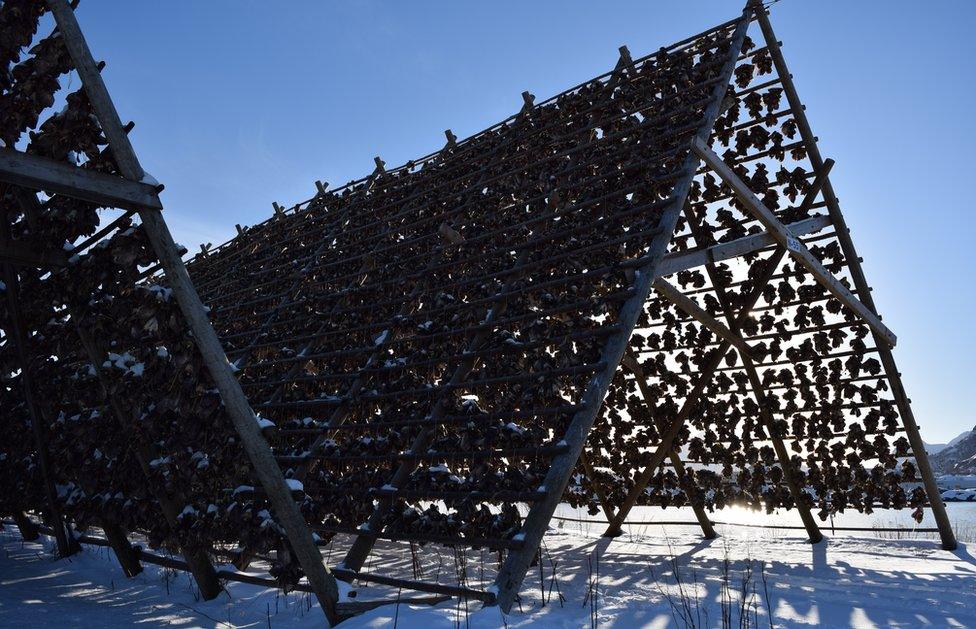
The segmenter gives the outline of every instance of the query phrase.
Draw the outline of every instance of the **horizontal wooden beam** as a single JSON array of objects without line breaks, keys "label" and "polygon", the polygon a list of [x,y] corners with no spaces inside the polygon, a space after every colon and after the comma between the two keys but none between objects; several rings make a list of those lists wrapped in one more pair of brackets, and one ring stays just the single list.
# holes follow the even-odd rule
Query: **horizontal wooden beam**
[{"label": "horizontal wooden beam", "polygon": [[[710,263],[718,262],[752,253],[777,244],[776,239],[767,232],[763,232],[705,248],[692,251],[675,253],[668,256],[661,262],[659,276],[666,276]],[[828,227],[832,224],[829,216],[816,216],[786,225],[794,235],[799,236],[817,232]]]},{"label": "horizontal wooden beam", "polygon": [[753,349],[738,335],[734,333],[725,325],[716,319],[701,307],[692,299],[683,294],[679,289],[659,276],[653,284],[654,289],[690,316],[698,321],[710,331],[729,343],[739,351],[747,356],[753,356]]},{"label": "horizontal wooden beam", "polygon": [[22,242],[0,240],[0,262],[7,263],[17,266],[26,266],[47,269],[60,268],[66,266],[68,257],[66,253],[60,250],[46,251],[40,251]]},{"label": "horizontal wooden beam", "polygon": [[155,186],[140,182],[133,182],[118,176],[102,173],[52,159],[24,153],[7,148],[0,148],[0,181],[26,188],[60,194],[109,207],[137,210],[162,210]]},{"label": "horizontal wooden beam", "polygon": [[693,143],[693,150],[711,170],[730,186],[735,194],[751,214],[765,226],[770,235],[782,246],[803,266],[835,297],[860,317],[876,333],[892,347],[897,343],[897,336],[881,322],[880,317],[858,299],[848,287],[842,283],[814,256],[800,239],[775,216],[721,158],[711,150],[705,142],[696,139]]}]

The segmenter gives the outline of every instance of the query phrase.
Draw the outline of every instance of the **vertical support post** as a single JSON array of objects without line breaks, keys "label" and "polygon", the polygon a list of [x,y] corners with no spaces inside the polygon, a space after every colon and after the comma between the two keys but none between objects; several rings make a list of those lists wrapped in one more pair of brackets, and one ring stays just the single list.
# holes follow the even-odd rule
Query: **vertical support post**
[{"label": "vertical support post", "polygon": [[38,528],[23,511],[15,511],[13,514],[13,518],[23,540],[26,541],[33,541],[39,538],[40,534]]},{"label": "vertical support post", "polygon": [[[59,558],[67,557],[79,551],[80,547],[69,533],[58,503],[57,493],[47,450],[46,431],[44,417],[37,403],[26,345],[26,337],[21,316],[19,279],[16,271],[11,264],[5,263],[2,268],[6,287],[8,316],[10,329],[8,331],[13,343],[21,369],[21,381],[23,386],[24,400],[29,412],[38,463],[47,500],[51,524],[56,539]],[[6,217],[3,230],[7,229]]]},{"label": "vertical support post", "polygon": [[[340,619],[337,613],[338,589],[334,577],[327,568],[268,444],[262,434],[250,405],[232,371],[224,351],[188,274],[177,247],[159,211],[139,211],[142,223],[205,363],[223,399],[226,411],[241,439],[242,444],[318,600],[330,624],[335,625]],[[74,12],[67,0],[46,0],[53,15],[122,175],[132,181],[142,181],[145,175],[126,134],[76,19]]]},{"label": "vertical support post", "polygon": [[[916,423],[909,399],[905,391],[890,347],[887,341],[872,329],[872,334],[883,366],[890,382],[893,396],[914,454],[927,496],[938,527],[943,548],[947,550],[957,549],[957,543]],[[818,174],[824,167],[824,162],[771,24],[766,10],[756,11],[759,24],[792,112],[812,166]],[[869,310],[877,314],[877,309],[875,305],[855,247],[835,194],[828,178],[824,183],[823,190],[824,199],[859,298]]]},{"label": "vertical support post", "polygon": [[125,532],[119,524],[113,521],[102,519],[101,526],[110,545],[124,573],[127,577],[131,578],[142,572],[143,568],[139,560],[138,554],[129,541]]},{"label": "vertical support post", "polygon": [[[656,278],[656,271],[671,239],[700,159],[690,151],[683,165],[685,176],[674,188],[670,205],[666,208],[659,221],[661,230],[648,246],[648,260],[635,274],[635,295],[626,301],[618,315],[619,331],[608,339],[600,359],[609,366],[592,377],[582,397],[583,409],[576,413],[566,431],[565,440],[569,447],[567,452],[554,458],[544,481],[546,497],[533,505],[525,519],[520,534],[524,542],[522,549],[511,552],[496,577],[497,603],[505,614],[509,611],[554,512],[561,499],[614,374],[629,344],[632,333]],[[743,43],[753,10],[747,5],[730,39],[729,56],[719,73],[719,79],[711,95],[710,103],[705,110],[701,127],[695,137],[706,140],[710,135]]]}]

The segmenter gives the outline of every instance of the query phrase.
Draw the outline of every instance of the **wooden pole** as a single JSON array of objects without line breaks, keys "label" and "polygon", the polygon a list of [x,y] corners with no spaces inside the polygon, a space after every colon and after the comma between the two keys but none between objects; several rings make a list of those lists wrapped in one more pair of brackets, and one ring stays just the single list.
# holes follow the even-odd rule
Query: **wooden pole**
[{"label": "wooden pole", "polygon": [[[673,442],[690,416],[695,404],[724,358],[731,345],[730,341],[724,340],[709,355],[704,365],[701,366],[697,380],[687,395],[681,409],[666,431],[661,435],[660,442],[643,470],[637,477],[631,490],[609,525],[604,536],[619,536],[624,521],[658,468],[673,449]],[[768,284],[785,253],[781,247],[768,259],[761,275],[753,281],[753,287],[745,304],[739,313],[740,320],[748,317],[749,313],[761,296],[763,288]]]},{"label": "wooden pole", "polygon": [[118,523],[108,519],[102,518],[100,523],[110,547],[111,547],[125,575],[130,579],[143,571],[136,549],[130,543],[124,530]]},{"label": "wooden pole", "polygon": [[[913,451],[928,499],[939,530],[943,549],[955,550],[958,545],[920,435],[908,397],[905,391],[890,347],[885,343],[885,339],[872,330],[879,355],[892,388],[892,393]],[[756,11],[759,24],[798,128],[814,170],[821,172],[824,162],[795,87],[766,11]],[[823,187],[824,197],[854,284],[862,301],[873,313],[877,311],[855,247],[835,194],[828,178]]]},{"label": "wooden pole", "polygon": [[5,148],[0,148],[0,180],[25,188],[59,193],[106,206],[128,209],[161,209],[154,185],[130,181],[111,175],[73,165],[69,163]]},{"label": "wooden pole", "polygon": [[[582,397],[584,408],[573,417],[565,436],[569,451],[554,458],[544,481],[545,499],[534,504],[527,515],[519,534],[524,542],[523,548],[510,553],[498,574],[495,583],[498,604],[505,614],[510,610],[523,580],[555,510],[561,499],[614,374],[629,344],[632,333],[657,275],[657,267],[666,251],[691,185],[692,178],[699,165],[699,158],[690,152],[684,163],[685,178],[673,189],[671,203],[660,218],[661,232],[649,243],[647,261],[636,275],[635,295],[626,301],[618,316],[620,331],[608,339],[601,358],[607,365],[606,369],[593,375]],[[720,73],[720,78],[711,96],[711,104],[706,108],[698,137],[705,139],[709,137],[742,46],[752,14],[752,7],[746,7],[732,35],[729,56]]]},{"label": "wooden pole", "polygon": [[[160,212],[155,210],[139,210],[140,218],[203,358],[224,402],[225,409],[235,428],[257,476],[268,495],[277,520],[284,530],[330,624],[335,625],[339,620],[335,607],[338,597],[338,589],[334,578],[329,572],[268,444],[263,436],[254,414],[228,362],[227,358],[183,263],[177,247]],[[67,0],[46,0],[55,19],[121,173],[128,181],[143,182],[145,174],[130,143],[72,10]]]},{"label": "wooden pole", "polygon": [[[25,403],[29,412],[38,465],[47,500],[51,524],[57,544],[58,557],[67,557],[79,551],[80,547],[68,531],[59,504],[47,447],[45,420],[37,402],[29,360],[19,301],[20,297],[19,281],[16,270],[9,264],[3,264],[3,271],[6,289],[9,326],[8,332],[21,367],[21,379]],[[3,230],[7,230],[6,218]]]},{"label": "wooden pole", "polygon": [[26,541],[33,541],[39,538],[40,534],[38,527],[23,511],[15,511],[13,514],[13,518],[23,540]]},{"label": "wooden pole", "polygon": [[[680,484],[684,489],[703,534],[706,539],[715,539],[717,536],[712,523],[700,501],[695,496],[683,461],[677,452],[670,450],[669,459]],[[633,373],[645,405],[648,406],[648,401],[651,397],[646,375],[638,360],[631,354],[627,354],[622,363]],[[656,421],[657,430],[663,432],[667,427],[663,421]]]}]

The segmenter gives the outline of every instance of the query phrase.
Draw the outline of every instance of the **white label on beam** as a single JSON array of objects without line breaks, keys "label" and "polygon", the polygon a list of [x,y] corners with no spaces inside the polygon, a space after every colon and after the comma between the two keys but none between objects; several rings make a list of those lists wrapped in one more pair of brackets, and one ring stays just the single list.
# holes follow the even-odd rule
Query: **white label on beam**
[{"label": "white label on beam", "polygon": [[804,249],[802,242],[795,236],[789,233],[786,238],[786,246],[788,250],[799,253]]}]

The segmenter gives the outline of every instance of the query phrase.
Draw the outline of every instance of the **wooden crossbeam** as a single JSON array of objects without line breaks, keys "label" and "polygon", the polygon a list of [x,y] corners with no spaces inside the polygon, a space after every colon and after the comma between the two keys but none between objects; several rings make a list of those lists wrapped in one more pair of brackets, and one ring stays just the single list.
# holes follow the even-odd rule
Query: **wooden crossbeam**
[{"label": "wooden crossbeam", "polygon": [[711,170],[730,187],[749,212],[764,225],[772,237],[782,246],[801,264],[833,295],[856,314],[892,348],[898,342],[895,334],[882,323],[879,316],[858,299],[849,288],[838,280],[809,250],[803,242],[776,217],[718,155],[711,150],[705,141],[697,139],[693,142],[693,150]]},{"label": "wooden crossbeam", "polygon": [[8,148],[0,148],[0,180],[21,187],[60,194],[105,206],[137,210],[161,210],[162,206],[158,198],[155,186],[87,169],[64,162],[21,152]]},{"label": "wooden crossbeam", "polygon": [[701,307],[692,299],[686,296],[676,287],[660,277],[654,281],[654,288],[663,296],[719,337],[728,342],[743,355],[752,355],[754,351],[752,347],[745,342],[741,336],[734,333],[727,326],[716,319]]},{"label": "wooden crossbeam", "polygon": [[[687,270],[713,262],[719,262],[762,250],[777,243],[774,237],[767,232],[763,232],[705,248],[687,252],[681,252],[668,255],[662,262],[660,269],[660,276],[665,277],[681,271]],[[829,216],[816,216],[786,225],[795,236],[800,236],[817,232],[828,227],[832,224]]]}]

